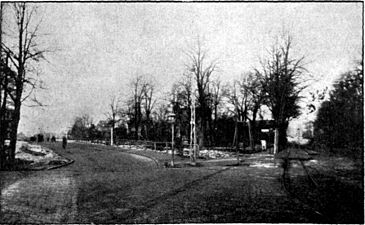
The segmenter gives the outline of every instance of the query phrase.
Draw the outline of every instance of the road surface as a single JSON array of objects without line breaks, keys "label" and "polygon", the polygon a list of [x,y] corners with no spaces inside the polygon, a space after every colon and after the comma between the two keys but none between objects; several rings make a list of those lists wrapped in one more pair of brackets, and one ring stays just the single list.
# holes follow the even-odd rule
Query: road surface
[{"label": "road surface", "polygon": [[276,168],[237,166],[213,166],[181,168],[165,168],[158,166],[155,161],[147,158],[130,154],[122,150],[83,146],[79,144],[70,144],[67,151],[62,151],[55,143],[54,147],[66,157],[74,160],[74,164],[53,170],[29,172],[25,174],[17,172],[0,172],[4,180],[11,180],[1,185],[1,196],[0,223],[162,223],[235,222],[284,222],[291,223],[320,222],[324,219],[315,213],[312,208],[294,199],[284,190],[280,179],[281,175],[281,168]]}]

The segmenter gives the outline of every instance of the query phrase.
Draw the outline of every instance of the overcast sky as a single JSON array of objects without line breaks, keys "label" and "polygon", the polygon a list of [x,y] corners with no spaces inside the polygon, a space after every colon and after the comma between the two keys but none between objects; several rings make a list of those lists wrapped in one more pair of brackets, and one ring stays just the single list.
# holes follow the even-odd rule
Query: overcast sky
[{"label": "overcast sky", "polygon": [[184,71],[184,64],[188,61],[182,52],[195,43],[197,35],[203,40],[211,58],[218,58],[220,71],[213,76],[220,77],[224,82],[239,78],[240,74],[258,65],[260,58],[264,57],[266,50],[275,42],[274,38],[284,29],[290,31],[294,38],[296,53],[306,56],[308,70],[320,82],[314,82],[311,90],[329,85],[338,75],[351,67],[353,61],[362,55],[362,3],[330,3],[41,3],[37,3],[43,16],[41,31],[49,34],[41,43],[46,47],[52,47],[59,50],[47,55],[48,62],[42,63],[42,78],[48,89],[37,91],[37,98],[49,106],[42,108],[31,108],[23,107],[21,121],[19,130],[27,134],[32,134],[40,129],[53,132],[61,132],[71,125],[75,116],[87,113],[97,121],[105,118],[104,114],[111,95],[118,93],[125,95],[128,89],[128,81],[136,74],[150,74],[156,77],[160,92],[168,91],[173,83]]}]

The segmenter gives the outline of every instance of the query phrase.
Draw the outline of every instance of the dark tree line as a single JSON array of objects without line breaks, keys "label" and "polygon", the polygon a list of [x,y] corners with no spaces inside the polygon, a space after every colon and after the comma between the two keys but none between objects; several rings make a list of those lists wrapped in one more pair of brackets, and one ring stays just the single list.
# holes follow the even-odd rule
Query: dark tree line
[{"label": "dark tree line", "polygon": [[357,153],[361,155],[363,151],[364,139],[364,126],[363,109],[364,105],[363,98],[363,62],[356,64],[355,68],[341,75],[341,77],[337,80],[333,86],[333,90],[330,92],[328,100],[323,102],[318,112],[317,118],[314,124],[314,138],[315,143],[327,147],[332,152],[336,148],[358,149]]}]

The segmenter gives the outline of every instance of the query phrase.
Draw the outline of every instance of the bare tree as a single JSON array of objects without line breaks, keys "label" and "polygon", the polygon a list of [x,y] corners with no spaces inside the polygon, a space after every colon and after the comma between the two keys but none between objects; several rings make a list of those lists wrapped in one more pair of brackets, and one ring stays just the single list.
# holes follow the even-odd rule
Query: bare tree
[{"label": "bare tree", "polygon": [[240,78],[236,80],[234,80],[232,84],[228,83],[222,86],[221,97],[220,101],[224,103],[229,114],[234,116],[237,122],[241,122],[245,124],[250,122],[249,130],[250,144],[251,148],[255,147],[254,146],[256,133],[255,134],[256,127],[255,127],[257,116],[261,107],[264,103],[264,94],[262,90],[261,81],[261,76],[258,74],[249,72],[242,74]]},{"label": "bare tree", "polygon": [[214,131],[217,129],[217,123],[219,115],[219,106],[222,105],[223,102],[224,92],[222,88],[222,84],[220,78],[219,80],[218,78],[213,80],[210,86],[211,90],[210,89],[211,100],[214,118],[213,119],[213,125],[211,129],[211,131],[214,137],[215,142],[216,140],[216,134],[218,134]]},{"label": "bare tree", "polygon": [[141,135],[142,112],[142,102],[144,99],[146,91],[146,83],[144,77],[141,75],[136,75],[130,82],[131,91],[131,95],[129,101],[128,101],[130,106],[128,107],[132,108],[133,114],[131,115],[132,117],[131,119],[133,120],[135,132],[135,137],[136,139],[140,139]]},{"label": "bare tree", "polygon": [[0,11],[1,9],[0,16],[0,44],[1,42],[0,49],[0,169],[5,169],[7,162],[7,155],[5,154],[6,148],[5,141],[8,137],[8,130],[11,121],[10,114],[12,111],[13,106],[13,102],[11,101],[9,93],[14,91],[14,80],[16,73],[9,63],[10,53],[4,51],[3,42],[3,8],[4,4],[0,4],[1,6]]},{"label": "bare tree", "polygon": [[257,138],[256,137],[256,123],[257,115],[260,109],[264,102],[264,93],[262,87],[262,78],[259,73],[255,73],[250,72],[245,75],[245,81],[243,84],[243,88],[247,91],[249,104],[248,106],[249,110],[249,114],[247,118],[250,123],[249,130],[250,128],[250,143],[251,149],[254,149],[254,146]]},{"label": "bare tree", "polygon": [[304,57],[296,58],[292,57],[292,48],[293,41],[291,35],[287,35],[282,38],[282,42],[273,46],[268,59],[262,62],[262,70],[255,70],[259,75],[263,77],[261,84],[266,97],[267,103],[266,103],[270,110],[275,121],[277,129],[276,130],[276,139],[279,144],[275,146],[277,150],[281,150],[285,149],[287,141],[286,135],[289,119],[297,117],[300,113],[298,104],[301,97],[300,94],[302,90],[306,88],[304,74],[306,70],[304,66]]},{"label": "bare tree", "polygon": [[198,96],[197,97],[198,103],[197,114],[199,127],[198,131],[199,141],[199,146],[204,146],[207,133],[209,118],[211,118],[211,110],[209,102],[210,98],[209,93],[209,85],[211,81],[211,77],[217,68],[217,62],[213,60],[213,61],[207,63],[207,51],[203,49],[202,44],[198,38],[198,40],[196,48],[191,49],[186,53],[190,61],[187,65],[187,70],[193,74],[196,84],[197,92]]},{"label": "bare tree", "polygon": [[114,131],[116,123],[120,122],[120,118],[117,118],[120,116],[121,112],[120,106],[119,104],[119,100],[114,94],[111,98],[111,100],[108,106],[109,106],[109,110],[106,114],[107,117],[109,121],[111,129],[111,140],[110,144],[113,146],[115,138],[114,140],[115,133]]},{"label": "bare tree", "polygon": [[[39,38],[39,30],[41,21],[35,22],[35,16],[37,12],[37,8],[33,5],[22,2],[18,3],[13,3],[12,8],[15,20],[15,27],[14,31],[16,35],[17,40],[15,45],[10,47],[2,42],[2,49],[11,57],[7,58],[11,61],[13,69],[15,67],[14,87],[14,91],[8,93],[13,102],[14,108],[12,115],[12,122],[10,125],[10,149],[9,160],[12,165],[15,158],[15,152],[17,136],[18,126],[20,118],[20,112],[23,101],[28,98],[37,85],[37,80],[30,75],[34,74],[35,69],[32,65],[32,63],[44,59],[44,54],[49,50],[41,50],[37,42],[37,38]],[[28,87],[28,94],[24,94]],[[36,100],[37,103],[40,103]]]},{"label": "bare tree", "polygon": [[174,105],[174,112],[176,115],[176,123],[177,136],[182,135],[189,136],[191,126],[190,122],[191,118],[191,106],[192,102],[191,98],[192,88],[191,83],[192,85],[192,78],[191,74],[184,73],[177,82],[174,83],[171,92],[173,96],[174,102],[171,103]]},{"label": "bare tree", "polygon": [[142,85],[143,87],[143,106],[145,114],[145,133],[146,139],[149,139],[149,132],[151,128],[151,114],[153,109],[156,102],[155,95],[156,89],[156,85],[152,76],[149,76],[149,79],[145,78],[145,79]]},{"label": "bare tree", "polygon": [[[179,103],[181,105],[185,107],[190,108],[191,103],[192,85],[192,79],[191,74],[184,73],[179,81],[173,85],[172,90],[172,92],[176,94],[176,99]],[[190,113],[189,116],[190,118]]]},{"label": "bare tree", "polygon": [[168,112],[168,106],[166,104],[162,103],[158,104],[157,104],[156,108],[157,109],[152,112],[152,118],[156,121],[166,121],[166,119]]},{"label": "bare tree", "polygon": [[235,145],[237,153],[238,155],[239,142],[240,136],[243,134],[240,134],[238,127],[238,123],[246,122],[248,117],[249,103],[248,92],[244,85],[246,80],[242,79],[242,78],[238,80],[234,80],[233,84],[231,85],[227,84],[224,88],[224,95],[228,100],[228,105],[232,107],[227,108],[234,116],[235,120],[235,129],[233,141],[233,145]]},{"label": "bare tree", "polygon": [[14,105],[10,98],[9,92],[10,93],[14,94],[14,80],[16,72],[12,70],[9,66],[9,56],[1,51],[0,68],[0,169],[4,169],[7,163],[5,151],[6,148],[5,141],[8,137],[8,132],[11,120],[10,116]]},{"label": "bare tree", "polygon": [[233,84],[225,87],[225,94],[228,99],[228,103],[232,105],[234,109],[230,109],[230,110],[235,116],[238,121],[244,121],[244,123],[247,119],[249,107],[248,91],[245,87],[245,82],[244,78],[239,80],[234,80]]}]

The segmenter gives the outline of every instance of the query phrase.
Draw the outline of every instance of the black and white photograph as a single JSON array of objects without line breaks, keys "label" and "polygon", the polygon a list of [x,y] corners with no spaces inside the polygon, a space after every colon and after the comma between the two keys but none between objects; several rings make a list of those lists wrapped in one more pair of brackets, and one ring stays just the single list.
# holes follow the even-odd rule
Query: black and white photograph
[{"label": "black and white photograph", "polygon": [[239,2],[171,1],[0,1],[0,224],[182,224],[237,223],[364,224],[364,97],[363,93],[364,35],[364,3],[360,1],[243,1]]}]

